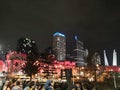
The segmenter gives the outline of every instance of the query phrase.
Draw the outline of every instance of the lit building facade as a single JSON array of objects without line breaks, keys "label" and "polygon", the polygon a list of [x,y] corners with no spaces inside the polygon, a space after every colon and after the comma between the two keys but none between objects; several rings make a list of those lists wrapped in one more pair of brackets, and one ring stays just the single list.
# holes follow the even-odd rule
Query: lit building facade
[{"label": "lit building facade", "polygon": [[77,38],[77,36],[75,36],[75,47],[73,51],[74,60],[76,61],[76,66],[85,66],[86,65],[85,58],[85,53],[86,53],[83,46],[83,42],[79,41]]},{"label": "lit building facade", "polygon": [[65,35],[58,32],[57,32],[53,34],[53,46],[54,54],[56,55],[56,59],[60,61],[64,61],[66,58],[66,39]]}]

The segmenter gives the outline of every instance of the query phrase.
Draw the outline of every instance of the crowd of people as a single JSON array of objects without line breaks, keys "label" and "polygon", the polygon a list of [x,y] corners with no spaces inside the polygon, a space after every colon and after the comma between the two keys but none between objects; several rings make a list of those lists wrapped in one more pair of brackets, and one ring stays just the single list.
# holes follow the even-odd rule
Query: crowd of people
[{"label": "crowd of people", "polygon": [[6,82],[3,87],[3,88],[0,89],[2,90],[42,90],[43,86],[42,84],[41,84],[37,81],[30,81],[18,79],[13,78],[11,79],[6,80]]},{"label": "crowd of people", "polygon": [[[35,82],[34,80],[32,81],[26,79],[14,78],[0,78],[0,90],[101,90],[97,88],[96,87],[93,82],[84,81],[80,82],[76,82],[73,84],[74,83],[62,82],[54,82],[54,80],[52,80],[49,78],[46,79],[46,82],[42,83],[44,82],[39,82],[36,78]],[[115,90],[120,90],[119,86],[118,88],[114,89]]]},{"label": "crowd of people", "polygon": [[90,83],[87,82],[85,83],[84,84],[79,82],[74,84],[75,85],[71,84],[71,85],[66,82],[60,82],[62,83],[55,82],[52,80],[48,78],[47,79],[45,83],[42,83],[37,80],[35,81],[31,81],[24,79],[25,80],[18,78],[8,78],[6,79],[0,78],[0,90],[68,90],[69,86],[71,90],[92,90],[94,86]]},{"label": "crowd of people", "polygon": [[26,79],[14,78],[4,78],[6,77],[2,78],[4,77],[0,78],[0,90],[53,90],[52,80],[49,80],[49,79],[44,83],[42,83],[37,80],[35,81],[31,81]]}]

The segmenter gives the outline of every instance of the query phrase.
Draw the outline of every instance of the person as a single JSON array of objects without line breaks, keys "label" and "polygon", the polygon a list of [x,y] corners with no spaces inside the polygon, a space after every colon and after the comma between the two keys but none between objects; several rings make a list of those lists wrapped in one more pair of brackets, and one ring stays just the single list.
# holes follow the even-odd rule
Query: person
[{"label": "person", "polygon": [[21,82],[17,81],[15,86],[13,86],[12,90],[22,90],[21,86],[20,88],[20,83]]},{"label": "person", "polygon": [[52,90],[52,88],[51,79],[50,81],[47,76],[47,79],[47,80],[44,86],[44,89],[47,90]]},{"label": "person", "polygon": [[37,88],[37,90],[42,90],[43,86],[42,88],[42,85],[39,84]]},{"label": "person", "polygon": [[68,88],[68,83],[66,82],[62,82],[60,86],[60,90],[67,90]]},{"label": "person", "polygon": [[6,77],[5,77],[3,78],[2,79],[2,84],[3,82],[2,89],[3,90],[6,80]]},{"label": "person", "polygon": [[94,86],[93,83],[88,81],[88,82],[85,83],[85,86],[87,90],[92,90]]},{"label": "person", "polygon": [[22,90],[30,90],[30,83],[32,82],[28,81],[30,82],[26,82],[25,86],[24,84],[24,89]]},{"label": "person", "polygon": [[34,90],[35,89],[34,85],[35,84],[31,82],[29,88],[29,90]]},{"label": "person", "polygon": [[13,82],[9,81],[6,87],[6,90],[11,90],[12,83]]},{"label": "person", "polygon": [[2,90],[3,85],[2,78],[0,78],[0,90]]}]

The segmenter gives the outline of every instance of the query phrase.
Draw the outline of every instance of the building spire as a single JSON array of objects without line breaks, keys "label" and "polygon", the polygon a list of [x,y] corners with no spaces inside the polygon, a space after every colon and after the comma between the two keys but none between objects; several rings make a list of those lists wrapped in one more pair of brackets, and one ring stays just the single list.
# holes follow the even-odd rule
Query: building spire
[{"label": "building spire", "polygon": [[109,66],[108,60],[106,55],[106,51],[104,49],[104,60],[105,66]]},{"label": "building spire", "polygon": [[117,66],[117,53],[114,48],[113,53],[113,66]]}]

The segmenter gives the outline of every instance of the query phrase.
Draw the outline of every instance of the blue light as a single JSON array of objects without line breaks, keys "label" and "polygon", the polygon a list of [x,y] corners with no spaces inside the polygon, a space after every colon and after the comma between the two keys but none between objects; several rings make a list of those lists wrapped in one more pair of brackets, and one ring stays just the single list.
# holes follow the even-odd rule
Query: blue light
[{"label": "blue light", "polygon": [[65,37],[65,35],[61,33],[57,32],[52,35],[54,36],[60,36]]},{"label": "blue light", "polygon": [[78,40],[78,38],[79,37],[75,36],[75,40]]}]

